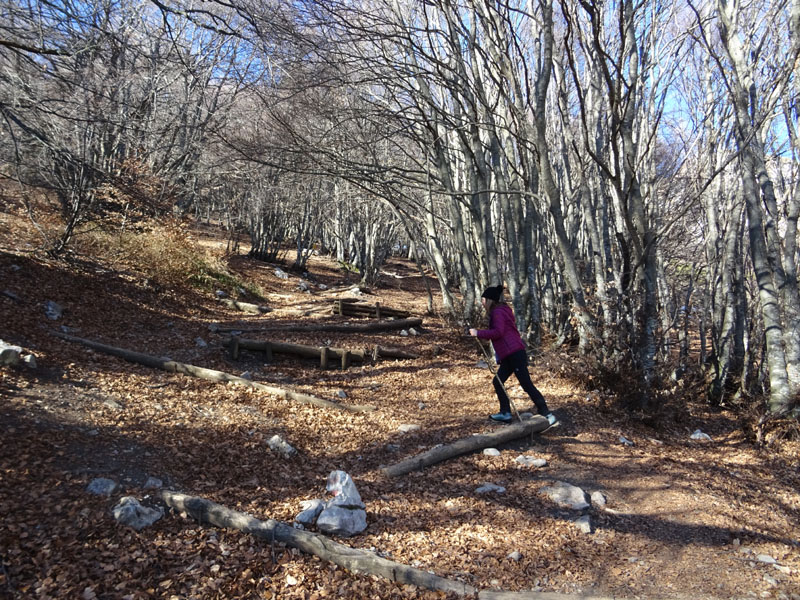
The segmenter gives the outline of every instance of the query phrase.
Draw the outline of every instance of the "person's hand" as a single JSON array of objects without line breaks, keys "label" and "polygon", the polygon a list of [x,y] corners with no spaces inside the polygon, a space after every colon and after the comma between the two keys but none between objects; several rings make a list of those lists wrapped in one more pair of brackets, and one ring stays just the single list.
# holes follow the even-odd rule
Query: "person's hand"
[{"label": "person's hand", "polygon": [[475,337],[477,337],[477,330],[473,328],[472,327],[469,331],[470,336]]}]

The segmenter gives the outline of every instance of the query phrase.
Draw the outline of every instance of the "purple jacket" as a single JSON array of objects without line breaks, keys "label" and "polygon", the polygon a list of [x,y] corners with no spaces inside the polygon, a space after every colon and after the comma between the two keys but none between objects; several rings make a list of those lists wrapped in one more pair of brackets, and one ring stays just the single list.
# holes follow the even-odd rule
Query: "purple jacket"
[{"label": "purple jacket", "polygon": [[497,304],[489,315],[489,329],[481,330],[476,331],[478,338],[491,340],[497,357],[498,363],[510,355],[520,350],[525,350],[525,345],[517,329],[515,319],[511,308],[505,304]]}]

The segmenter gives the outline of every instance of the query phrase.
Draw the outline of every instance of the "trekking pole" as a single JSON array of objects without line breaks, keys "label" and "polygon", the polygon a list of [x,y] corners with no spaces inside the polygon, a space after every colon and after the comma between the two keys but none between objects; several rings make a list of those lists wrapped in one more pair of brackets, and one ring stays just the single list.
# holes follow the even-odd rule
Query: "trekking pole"
[{"label": "trekking pole", "polygon": [[503,381],[501,381],[491,363],[492,361],[484,346],[478,338],[474,337],[475,341],[481,349],[485,358],[490,371],[500,384],[501,387],[506,396],[509,400],[510,405],[520,422],[522,422],[522,419],[518,411],[512,398],[508,393]]}]

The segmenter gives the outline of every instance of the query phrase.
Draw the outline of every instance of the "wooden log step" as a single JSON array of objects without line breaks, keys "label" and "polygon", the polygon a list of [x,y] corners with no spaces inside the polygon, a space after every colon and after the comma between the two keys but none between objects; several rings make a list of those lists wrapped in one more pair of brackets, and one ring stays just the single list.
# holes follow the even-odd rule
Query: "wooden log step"
[{"label": "wooden log step", "polygon": [[366,355],[365,350],[360,350],[315,346],[297,344],[267,340],[256,340],[236,338],[232,338],[222,342],[226,347],[237,343],[239,349],[265,352],[269,350],[274,353],[291,354],[309,358],[318,358],[322,361],[322,354],[326,355],[328,359],[340,360],[349,353],[349,361],[363,361]]}]

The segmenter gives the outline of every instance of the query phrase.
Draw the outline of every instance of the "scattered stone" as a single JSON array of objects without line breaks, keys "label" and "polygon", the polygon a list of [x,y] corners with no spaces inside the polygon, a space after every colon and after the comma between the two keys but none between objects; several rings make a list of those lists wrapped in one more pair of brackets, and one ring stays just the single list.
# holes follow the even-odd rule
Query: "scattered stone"
[{"label": "scattered stone", "polygon": [[348,537],[359,533],[367,527],[365,507],[351,477],[344,471],[338,470],[330,473],[328,477],[326,488],[334,497],[329,501],[317,520],[317,527],[324,533]]},{"label": "scattered stone", "polygon": [[404,337],[405,337],[409,336],[409,331],[404,329],[400,331],[400,335]]},{"label": "scattered stone", "polygon": [[584,515],[573,522],[576,526],[582,533],[587,534],[592,534],[592,527],[591,520],[589,515]]},{"label": "scattered stone", "polygon": [[210,332],[215,333],[219,330],[219,324],[217,323],[213,323],[209,324],[208,328]]},{"label": "scattered stone", "polygon": [[623,436],[619,436],[619,442],[626,446],[633,446],[634,442],[630,440]]},{"label": "scattered stone", "polygon": [[400,446],[396,444],[387,444],[386,449],[387,451],[392,452],[397,452],[400,450]]},{"label": "scattered stone", "polygon": [[227,297],[227,293],[223,290],[216,290],[215,293],[216,297],[222,299],[220,298],[225,298]]},{"label": "scattered stone", "polygon": [[514,561],[518,562],[522,558],[522,554],[518,551],[513,551],[507,555],[507,558]]},{"label": "scattered stone", "polygon": [[481,359],[476,364],[477,367],[483,369],[488,369],[489,367],[488,363],[485,360]]},{"label": "scattered stone", "polygon": [[647,437],[648,441],[654,445],[660,446],[664,445],[664,442],[660,440],[651,437]]},{"label": "scattered stone", "polygon": [[49,300],[45,303],[45,313],[47,317],[51,320],[57,320],[61,317],[63,313],[63,309],[60,305],[53,301]]},{"label": "scattered stone", "polygon": [[423,410],[428,406],[423,402],[419,402],[418,404],[418,408],[421,410]]},{"label": "scattered stone", "polygon": [[475,493],[481,494],[495,492],[499,494],[505,493],[506,488],[492,483],[487,483],[475,489]]},{"label": "scattered stone", "polygon": [[363,294],[362,290],[357,286],[350,289],[349,292],[351,295],[357,297],[361,297]]},{"label": "scattered stone", "polygon": [[398,427],[398,431],[402,432],[403,433],[408,433],[414,431],[416,431],[420,429],[420,425],[416,424],[403,424]]},{"label": "scattered stone", "polygon": [[92,480],[87,487],[87,491],[92,494],[110,496],[117,487],[117,483],[115,481],[105,478],[97,478]]},{"label": "scattered stone", "polygon": [[590,507],[590,505],[586,500],[586,493],[580,488],[565,482],[558,481],[552,486],[547,486],[540,489],[539,493],[548,497],[560,506],[577,510],[582,510]]},{"label": "scattered stone", "polygon": [[598,491],[593,491],[590,496],[590,501],[592,505],[601,508],[606,506],[607,501],[606,497],[602,492]]},{"label": "scattered stone", "polygon": [[690,439],[694,440],[707,441],[713,441],[711,437],[707,434],[703,432],[699,429],[697,429],[691,434]]},{"label": "scattered stone", "polygon": [[27,354],[22,356],[22,361],[28,368],[35,369],[37,368],[37,362],[35,356],[32,354]]},{"label": "scattered stone", "polygon": [[411,336],[418,336],[419,334],[419,332],[414,328],[410,328],[408,331]]},{"label": "scattered stone", "polygon": [[20,360],[22,349],[21,347],[8,344],[0,340],[0,366],[5,366],[7,365],[12,366],[17,364]]},{"label": "scattered stone", "polygon": [[19,297],[13,292],[9,290],[5,290],[1,293],[13,301],[17,302],[21,301]]},{"label": "scattered stone", "polygon": [[296,454],[297,453],[296,449],[287,442],[279,435],[275,433],[267,442],[270,449],[279,453],[288,458]]},{"label": "scattered stone", "polygon": [[241,373],[239,377],[243,379],[250,380],[252,380],[252,373],[251,375],[250,371],[246,371],[242,373]]},{"label": "scattered stone", "polygon": [[196,337],[195,342],[196,346],[200,348],[204,348],[208,347],[208,343],[201,337]]},{"label": "scattered stone", "polygon": [[759,554],[756,556],[756,560],[762,563],[769,564],[775,564],[777,563],[776,559],[769,555],[763,554]]},{"label": "scattered stone", "polygon": [[790,567],[782,565],[777,564],[773,564],[773,567],[780,572],[784,574],[789,575],[792,573],[792,569]]},{"label": "scattered stone", "polygon": [[764,575],[764,581],[769,585],[773,587],[778,587],[779,583],[776,579],[769,575]]},{"label": "scattered stone", "polygon": [[310,288],[308,283],[305,281],[300,281],[298,285],[298,290],[304,292],[310,292]]},{"label": "scattered stone", "polygon": [[341,399],[343,399],[347,398],[347,395],[345,391],[341,390],[339,390],[336,395]]},{"label": "scattered stone", "polygon": [[110,398],[105,398],[103,401],[103,405],[109,409],[118,411],[123,409],[122,405],[116,401]]},{"label": "scattered stone", "polygon": [[325,502],[321,499],[314,499],[301,502],[301,508],[303,509],[295,518],[295,522],[296,522],[302,525],[313,525],[325,507]]},{"label": "scattered stone", "polygon": [[487,448],[483,450],[483,454],[489,456],[500,456],[500,453],[501,454],[499,450],[495,448]]},{"label": "scattered stone", "polygon": [[163,488],[163,482],[158,478],[150,476],[146,481],[143,487],[144,490],[159,489]]},{"label": "scattered stone", "polygon": [[515,460],[515,462],[523,466],[528,467],[534,467],[538,468],[543,467],[547,465],[547,461],[545,459],[522,455],[519,455]]},{"label": "scattered stone", "polygon": [[324,284],[318,284],[318,289],[323,290],[323,291],[328,289],[328,286]]},{"label": "scattered stone", "polygon": [[279,278],[279,279],[288,280],[288,274],[279,268],[276,268],[274,272],[275,276]]},{"label": "scattered stone", "polygon": [[163,510],[159,508],[156,509],[142,506],[135,497],[127,496],[120,499],[117,505],[113,508],[112,513],[115,519],[119,524],[129,526],[138,531],[146,527],[151,525],[163,516]]}]

